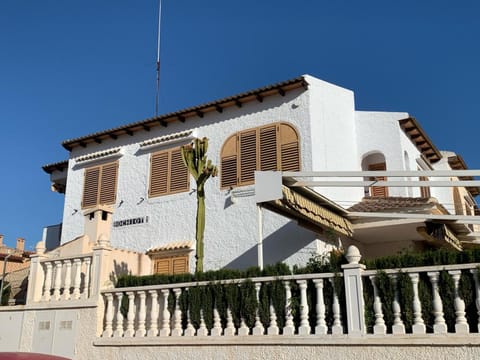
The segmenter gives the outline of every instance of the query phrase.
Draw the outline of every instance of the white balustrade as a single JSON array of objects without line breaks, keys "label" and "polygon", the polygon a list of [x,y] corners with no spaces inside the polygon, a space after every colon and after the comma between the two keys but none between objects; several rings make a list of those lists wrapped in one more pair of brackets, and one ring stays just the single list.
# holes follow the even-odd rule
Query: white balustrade
[{"label": "white balustrade", "polygon": [[373,294],[374,298],[373,307],[375,319],[375,323],[373,328],[374,334],[379,335],[385,335],[387,330],[384,319],[384,315],[382,309],[382,304],[379,294],[378,296],[378,291],[376,281],[376,277],[377,276],[373,275],[369,277],[373,288]]},{"label": "white balustrade", "polygon": [[410,273],[409,275],[412,283],[413,293],[413,317],[412,334],[425,334],[426,330],[426,325],[425,327],[424,321],[422,317],[422,310],[421,303],[419,297],[418,285],[419,281],[419,273]]},{"label": "white balustrade", "polygon": [[159,332],[158,329],[159,307],[158,298],[158,294],[157,290],[149,290],[148,292],[150,296],[151,306],[150,308],[149,327],[147,334],[148,337],[153,337],[157,336]]},{"label": "white balustrade", "polygon": [[397,283],[397,275],[392,275],[391,277],[394,289],[394,297],[393,301],[392,308],[394,319],[393,321],[392,332],[394,335],[405,334],[405,327],[401,318],[401,309],[400,305],[399,298]]},{"label": "white balustrade", "polygon": [[461,275],[461,270],[455,270],[453,271],[449,271],[449,273],[452,277],[454,281],[455,291],[454,297],[455,295],[454,303],[456,318],[455,328],[455,332],[461,334],[469,334],[469,326],[467,320],[465,316],[465,302],[461,298],[459,292],[459,282]]},{"label": "white balustrade", "polygon": [[447,333],[447,326],[444,318],[443,307],[442,301],[439,292],[439,288],[438,284],[439,276],[438,270],[433,272],[428,272],[427,274],[429,277],[431,282],[433,295],[432,293],[432,300],[434,319],[434,333],[438,334],[442,334]]},{"label": "white balustrade", "polygon": [[115,328],[113,334],[114,337],[122,337],[124,334],[124,327],[123,329],[124,318],[122,312],[122,310],[123,292],[118,292],[114,294],[116,295],[117,307],[115,323]]},{"label": "white balustrade", "polygon": [[292,293],[291,295],[290,281],[285,281],[284,284],[286,294],[285,315],[286,313],[285,325],[283,329],[283,334],[286,335],[293,335],[295,331],[295,327],[294,327],[292,311],[291,305]]},{"label": "white balustrade", "polygon": [[307,280],[300,280],[296,282],[299,284],[300,292],[300,326],[298,330],[299,335],[306,335],[310,334],[311,329],[309,324],[308,317],[309,309],[307,299]]},{"label": "white balustrade", "polygon": [[327,334],[328,328],[325,319],[325,312],[326,310],[324,301],[323,288],[323,279],[314,279],[313,281],[315,285],[317,293],[316,292],[317,297],[316,312],[317,318],[315,330],[315,334],[319,335],[323,335]]}]

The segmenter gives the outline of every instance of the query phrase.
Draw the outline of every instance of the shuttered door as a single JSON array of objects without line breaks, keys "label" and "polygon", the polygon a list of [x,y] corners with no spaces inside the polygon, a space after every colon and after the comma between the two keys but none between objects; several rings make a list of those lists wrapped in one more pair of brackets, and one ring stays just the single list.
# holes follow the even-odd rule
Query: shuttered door
[{"label": "shuttered door", "polygon": [[172,193],[185,191],[189,191],[189,173],[187,168],[183,162],[180,148],[171,151],[170,181],[170,187],[169,192]]},{"label": "shuttered door", "polygon": [[278,170],[278,166],[277,162],[278,158],[277,141],[277,126],[274,125],[260,129],[260,157],[260,171],[274,171]]},{"label": "shuttered door", "polygon": [[[370,187],[370,195],[373,197],[384,197],[382,198],[388,197],[388,189],[387,187],[379,186],[374,186]],[[378,163],[374,164],[370,164],[368,168],[368,170],[373,171],[382,171],[386,170],[386,163]],[[386,181],[388,177],[376,177],[374,178],[369,179],[371,180],[382,181]]]},{"label": "shuttered door", "polygon": [[162,195],[167,194],[168,188],[168,155],[167,151],[162,153],[152,154],[151,158],[150,175],[149,197]]},{"label": "shuttered door", "polygon": [[82,203],[82,208],[85,208],[97,205],[97,199],[99,186],[100,174],[100,167],[96,167],[94,168],[86,169],[84,175],[84,187]]},{"label": "shuttered door", "polygon": [[100,204],[114,204],[116,199],[117,176],[118,172],[118,164],[116,161],[115,163],[107,164],[101,167],[101,173],[100,190],[99,201]]},{"label": "shuttered door", "polygon": [[240,178],[239,185],[253,184],[254,180],[254,172],[256,169],[257,160],[256,159],[257,153],[257,149],[256,145],[257,141],[256,130],[253,130],[240,133],[240,139],[239,137],[240,145],[239,144],[240,151]]},{"label": "shuttered door", "polygon": [[300,171],[300,153],[299,146],[298,135],[294,128],[289,125],[285,124],[280,124],[279,139],[281,155],[281,171]]}]

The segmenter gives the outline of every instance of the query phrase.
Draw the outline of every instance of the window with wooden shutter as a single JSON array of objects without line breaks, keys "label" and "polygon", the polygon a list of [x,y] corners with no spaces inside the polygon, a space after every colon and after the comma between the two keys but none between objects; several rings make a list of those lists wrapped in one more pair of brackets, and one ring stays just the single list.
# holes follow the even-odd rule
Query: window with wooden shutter
[{"label": "window with wooden shutter", "polygon": [[256,170],[267,171],[300,171],[300,146],[297,132],[291,125],[284,123],[276,123],[264,126],[239,132],[229,137],[225,142],[222,148],[221,155],[221,187],[224,188],[253,184],[254,182],[254,173]]},{"label": "window with wooden shutter", "polygon": [[150,178],[149,187],[149,197],[153,197],[176,193],[189,191],[190,187],[188,170],[184,164],[181,156],[181,152],[180,148],[176,148],[151,154]]},{"label": "window with wooden shutter", "polygon": [[[431,194],[430,191],[430,187],[426,186],[424,187],[420,187],[420,189],[421,197],[428,198],[430,198]],[[423,181],[429,181],[429,178],[424,176],[422,176],[418,178],[420,179],[418,180]]]},{"label": "window with wooden shutter", "polygon": [[87,208],[102,204],[107,205],[115,204],[116,198],[116,194],[118,171],[118,162],[112,163],[85,169],[84,178],[84,185],[82,203],[82,208]]},{"label": "window with wooden shutter", "polygon": [[[370,189],[370,196],[373,197],[384,197],[382,198],[388,197],[388,188],[384,186],[371,186]],[[368,166],[368,170],[371,171],[385,171],[386,169],[386,164],[387,163],[383,162],[381,163],[371,164]],[[375,181],[386,181],[388,177],[381,176],[379,177],[374,177],[370,178],[370,180]]]},{"label": "window with wooden shutter", "polygon": [[189,255],[183,255],[181,256],[174,256],[154,259],[154,263],[153,270],[155,274],[159,274],[170,275],[188,273],[189,271]]}]

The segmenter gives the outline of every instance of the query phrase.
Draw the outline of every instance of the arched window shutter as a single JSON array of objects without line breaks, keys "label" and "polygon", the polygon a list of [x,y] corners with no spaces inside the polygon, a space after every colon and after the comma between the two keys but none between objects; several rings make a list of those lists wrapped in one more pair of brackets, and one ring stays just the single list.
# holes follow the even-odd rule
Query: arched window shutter
[{"label": "arched window shutter", "polygon": [[251,130],[240,133],[239,143],[240,151],[240,179],[239,184],[245,184],[252,183],[254,180],[254,172],[257,168],[257,130]]},{"label": "arched window shutter", "polygon": [[300,171],[300,154],[298,134],[294,128],[287,124],[280,124],[279,138],[281,157],[281,171]]},{"label": "arched window shutter", "polygon": [[274,171],[278,169],[278,157],[277,134],[278,127],[274,125],[272,126],[264,127],[259,129],[260,145],[260,166],[259,170],[266,171]]},{"label": "arched window shutter", "polygon": [[237,135],[235,134],[228,138],[224,144],[222,148],[221,157],[221,187],[224,188],[232,187],[237,185],[238,178],[237,173],[238,173],[237,168]]}]

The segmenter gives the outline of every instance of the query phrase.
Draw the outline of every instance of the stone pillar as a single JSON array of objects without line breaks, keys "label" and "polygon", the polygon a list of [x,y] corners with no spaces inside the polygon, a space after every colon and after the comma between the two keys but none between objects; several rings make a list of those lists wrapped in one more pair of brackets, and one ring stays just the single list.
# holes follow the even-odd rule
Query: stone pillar
[{"label": "stone pillar", "polygon": [[349,262],[349,264],[342,265],[344,280],[346,303],[346,309],[348,329],[347,330],[349,335],[361,335],[366,334],[364,311],[363,289],[362,278],[362,274],[365,269],[365,266],[359,263],[361,255],[357,247],[350,245],[347,250],[346,257]]},{"label": "stone pillar", "polygon": [[111,283],[110,274],[111,270],[111,259],[110,259],[112,250],[108,239],[101,235],[98,240],[97,244],[93,249],[93,258],[91,268],[91,289],[90,298],[100,298],[100,291],[105,288],[109,287]]},{"label": "stone pillar", "polygon": [[41,300],[43,292],[43,287],[45,279],[45,276],[41,261],[46,258],[45,253],[45,245],[42,241],[36,244],[36,253],[30,256],[31,260],[30,265],[30,269],[28,281],[28,286],[26,303],[29,305],[34,302],[42,301]]}]

